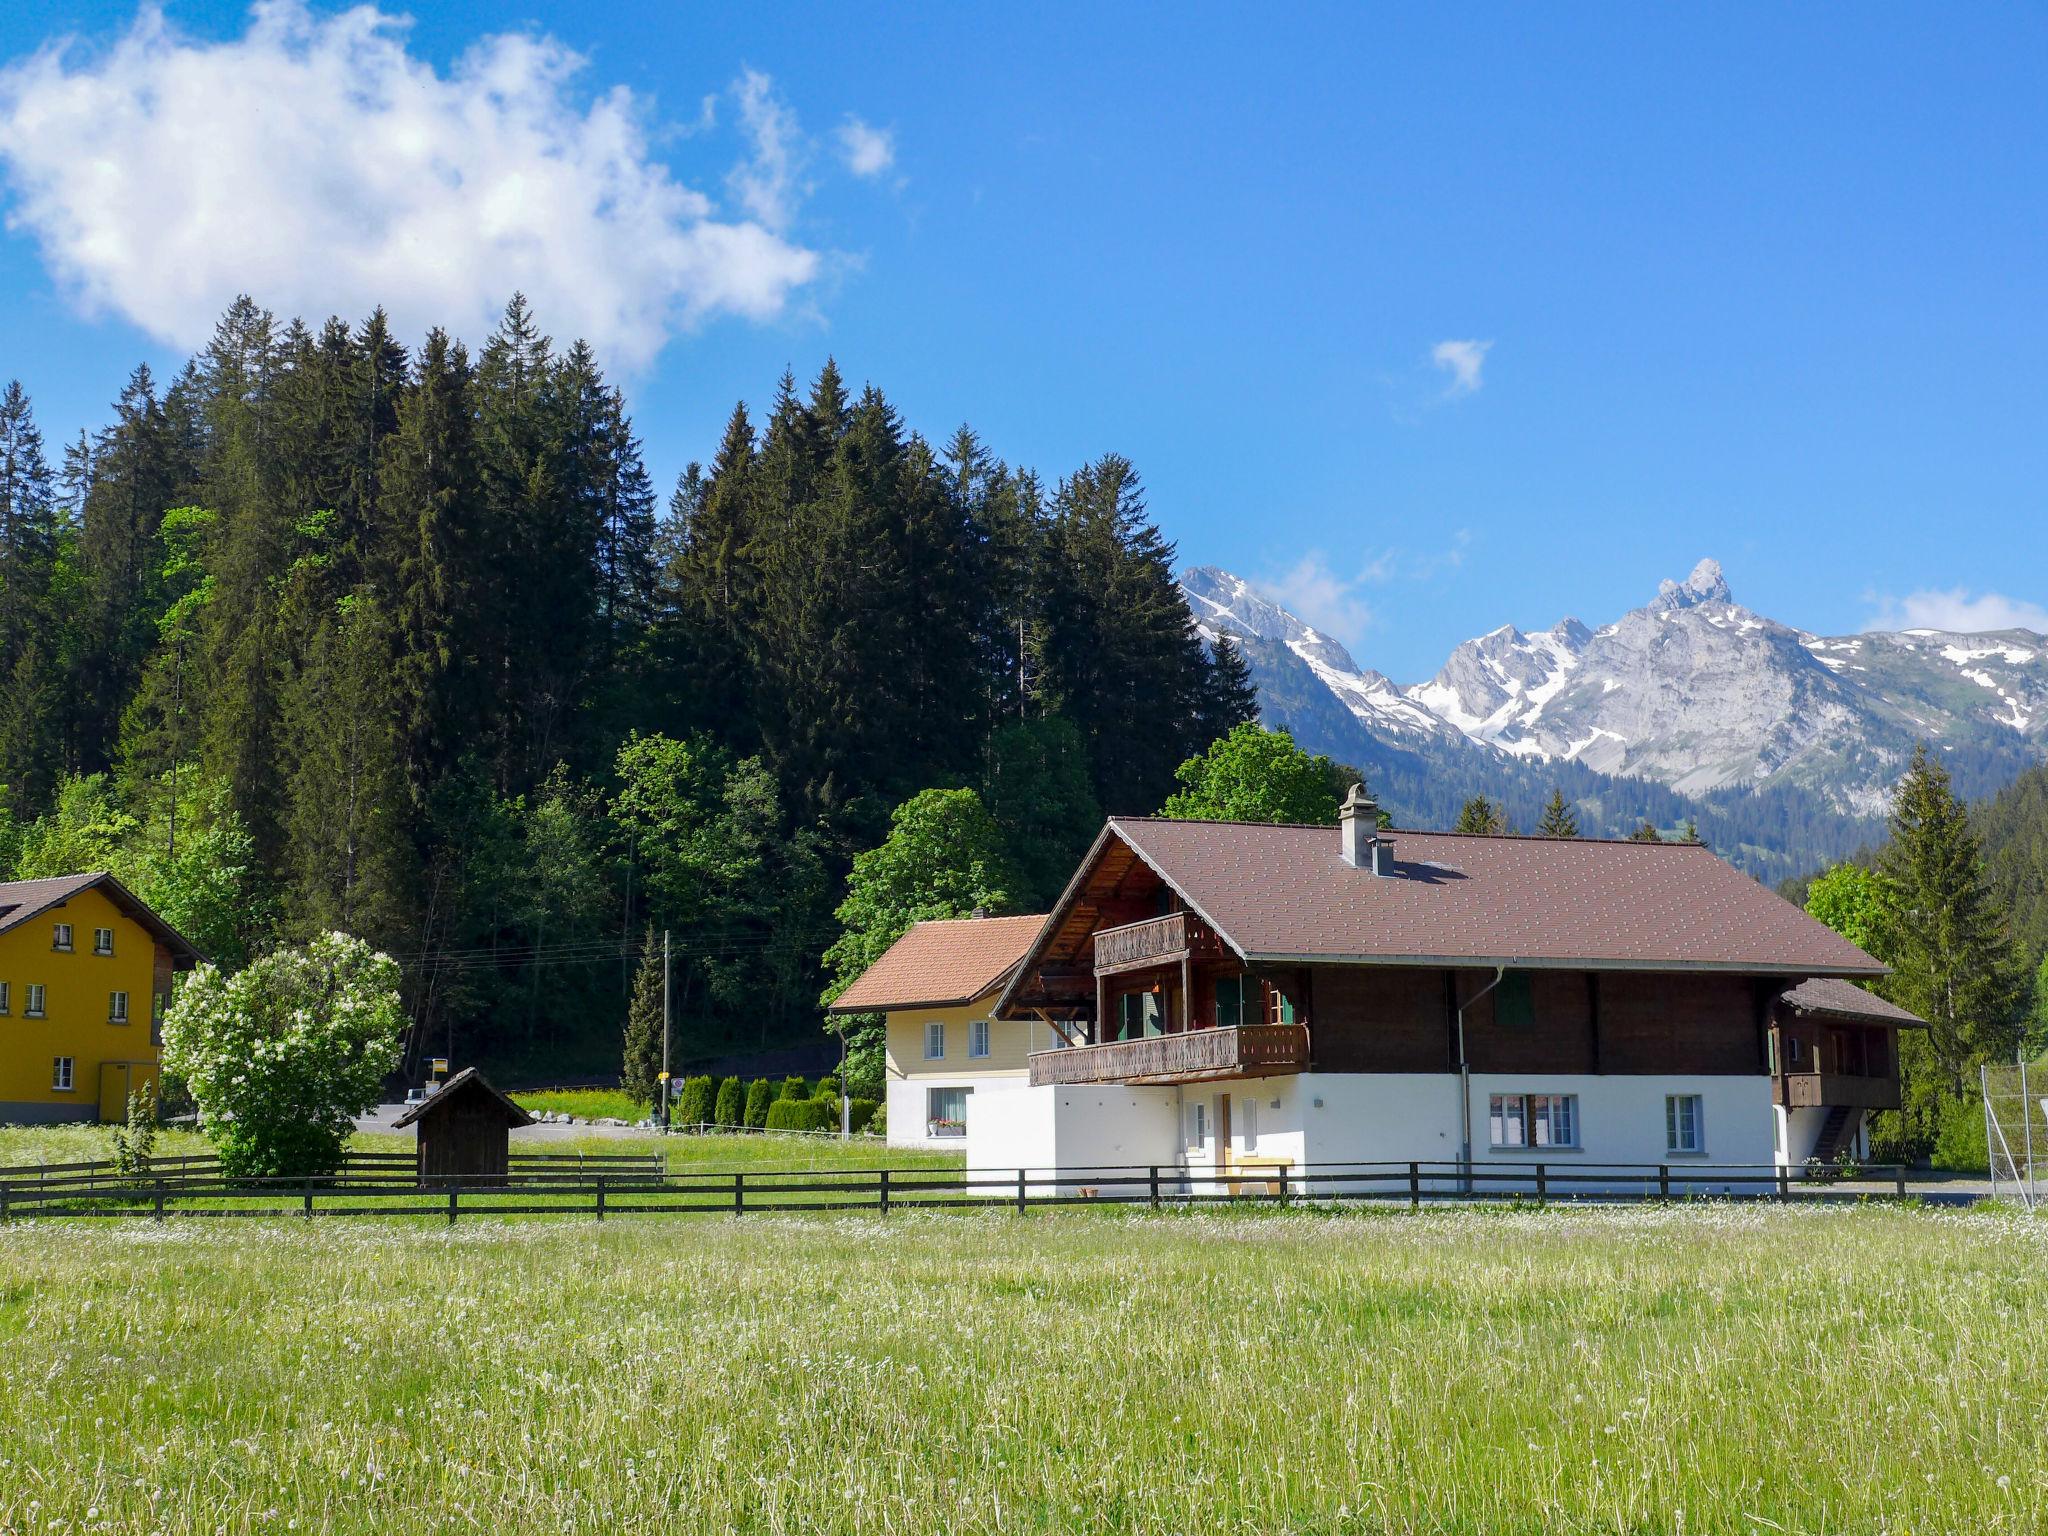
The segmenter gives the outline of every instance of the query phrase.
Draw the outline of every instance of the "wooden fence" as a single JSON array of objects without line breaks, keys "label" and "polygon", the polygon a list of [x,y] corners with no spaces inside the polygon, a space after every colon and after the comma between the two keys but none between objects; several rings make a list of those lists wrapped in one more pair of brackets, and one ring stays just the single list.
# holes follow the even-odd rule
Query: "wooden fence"
[{"label": "wooden fence", "polygon": [[1943,1192],[1897,1164],[1794,1169],[1768,1165],[1496,1165],[1419,1162],[1296,1166],[1214,1172],[1167,1165],[1049,1170],[918,1169],[669,1171],[647,1157],[585,1158],[531,1155],[515,1159],[509,1175],[419,1182],[402,1154],[355,1154],[338,1174],[318,1179],[227,1179],[197,1158],[140,1174],[108,1176],[104,1164],[49,1170],[50,1178],[0,1177],[0,1219],[90,1217],[428,1216],[452,1221],[471,1216],[729,1214],[953,1208],[1139,1204],[1155,1209],[1220,1204],[1426,1203],[1472,1201],[1628,1203],[1705,1197],[1786,1201],[1909,1200]]}]

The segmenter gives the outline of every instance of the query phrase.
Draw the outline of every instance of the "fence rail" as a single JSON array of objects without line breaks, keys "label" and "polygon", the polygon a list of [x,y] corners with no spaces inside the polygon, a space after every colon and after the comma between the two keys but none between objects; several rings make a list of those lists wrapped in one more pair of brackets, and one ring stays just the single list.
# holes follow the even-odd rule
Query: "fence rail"
[{"label": "fence rail", "polygon": [[[221,1183],[225,1178],[218,1157],[210,1153],[151,1158],[130,1172],[111,1161],[8,1165],[0,1167],[0,1200],[19,1197],[24,1191],[122,1189],[162,1184],[171,1189]],[[658,1175],[666,1167],[660,1152],[608,1154],[514,1152],[509,1157],[509,1173],[517,1179],[582,1176],[590,1172]],[[354,1184],[377,1181],[417,1183],[416,1153],[349,1150],[335,1178]]]},{"label": "fence rail", "polygon": [[155,1171],[119,1178],[0,1181],[0,1219],[78,1217],[420,1216],[456,1221],[460,1216],[729,1214],[953,1208],[1141,1204],[1156,1209],[1217,1204],[1423,1203],[1481,1201],[1629,1203],[1703,1197],[1811,1202],[1915,1199],[1933,1189],[1897,1164],[1815,1168],[1769,1165],[1473,1164],[1430,1162],[1301,1165],[1213,1170],[1165,1166],[997,1170],[909,1169],[670,1171],[633,1158],[634,1168],[570,1168],[571,1158],[527,1157],[504,1176],[421,1180],[388,1165],[393,1155],[359,1155],[338,1174],[318,1179],[228,1179],[214,1170]]}]

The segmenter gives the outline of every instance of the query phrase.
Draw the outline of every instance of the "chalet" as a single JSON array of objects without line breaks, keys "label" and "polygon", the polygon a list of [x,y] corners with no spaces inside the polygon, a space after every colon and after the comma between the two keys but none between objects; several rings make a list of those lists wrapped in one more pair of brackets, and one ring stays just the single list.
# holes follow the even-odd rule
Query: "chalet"
[{"label": "chalet", "polygon": [[886,1021],[886,1130],[891,1145],[960,1146],[964,1136],[972,1097],[1027,1086],[1029,1053],[1060,1043],[1058,1031],[1032,1016],[997,1020],[992,1005],[1047,919],[1035,915],[927,921],[915,924],[836,1000],[830,1011],[839,1016],[881,1013]]},{"label": "chalet", "polygon": [[1921,1022],[1853,984],[1884,973],[1880,963],[1698,845],[1380,831],[1374,806],[1354,788],[1336,828],[1113,818],[1016,964],[993,1009],[996,1022],[1034,1020],[1061,1033],[1063,1044],[1028,1056],[1028,1088],[970,1106],[967,1149],[972,1167],[1172,1166],[1202,1174],[1355,1162],[1773,1165],[1862,1148],[1867,1111],[1898,1105],[1896,1031]]}]

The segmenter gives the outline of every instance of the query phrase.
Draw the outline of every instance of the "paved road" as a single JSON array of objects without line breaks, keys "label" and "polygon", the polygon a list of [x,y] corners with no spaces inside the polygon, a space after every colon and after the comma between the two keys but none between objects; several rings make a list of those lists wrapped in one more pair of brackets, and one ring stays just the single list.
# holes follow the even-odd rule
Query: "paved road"
[{"label": "paved road", "polygon": [[[656,1133],[631,1126],[603,1126],[580,1122],[574,1124],[546,1123],[515,1129],[511,1132],[512,1140],[523,1142],[548,1142],[595,1139],[652,1139]],[[394,1132],[393,1122],[404,1110],[403,1104],[384,1104],[356,1120],[355,1129],[366,1132]]]}]

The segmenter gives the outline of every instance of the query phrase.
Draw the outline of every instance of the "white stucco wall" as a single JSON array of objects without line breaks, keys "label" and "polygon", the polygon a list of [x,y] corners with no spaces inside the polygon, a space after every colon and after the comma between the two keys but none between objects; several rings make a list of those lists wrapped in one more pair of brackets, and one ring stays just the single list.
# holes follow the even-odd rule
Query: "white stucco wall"
[{"label": "white stucco wall", "polygon": [[1028,1076],[1018,1073],[951,1074],[931,1073],[911,1077],[890,1079],[885,1086],[887,1113],[886,1142],[892,1146],[961,1150],[966,1145],[963,1136],[935,1136],[928,1133],[927,1090],[933,1087],[957,1087],[973,1089],[966,1099],[969,1107],[988,1098],[1008,1095],[1028,1087]]},{"label": "white stucco wall", "polygon": [[[970,1101],[967,1142],[969,1167],[991,1169],[1174,1165],[1198,1180],[1219,1167],[1220,1098],[1230,1095],[1230,1162],[1285,1159],[1297,1172],[1311,1165],[1418,1162],[1451,1165],[1460,1157],[1459,1079],[1453,1074],[1304,1074],[1296,1076],[1166,1088],[1035,1089]],[[1668,1165],[1674,1193],[1755,1190],[1705,1172],[1688,1179],[1686,1169],[1721,1164],[1774,1165],[1778,1127],[1766,1076],[1476,1075],[1471,1079],[1473,1165],[1489,1170],[1528,1168],[1533,1191],[1535,1163],[1544,1163],[1552,1196],[1649,1184],[1654,1174],[1575,1184],[1567,1174],[1599,1178],[1602,1165]],[[1492,1093],[1577,1095],[1579,1147],[1496,1149],[1489,1145],[1488,1100]],[[1666,1149],[1665,1098],[1673,1093],[1700,1095],[1705,1149],[1691,1156]],[[1204,1104],[1208,1142],[1194,1145],[1192,1105]],[[1444,1191],[1457,1187],[1447,1167],[1429,1187]],[[1511,1187],[1489,1180],[1479,1186],[1484,1193]]]}]

